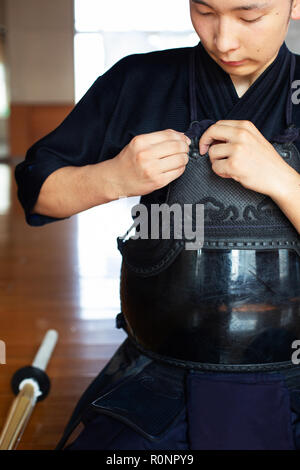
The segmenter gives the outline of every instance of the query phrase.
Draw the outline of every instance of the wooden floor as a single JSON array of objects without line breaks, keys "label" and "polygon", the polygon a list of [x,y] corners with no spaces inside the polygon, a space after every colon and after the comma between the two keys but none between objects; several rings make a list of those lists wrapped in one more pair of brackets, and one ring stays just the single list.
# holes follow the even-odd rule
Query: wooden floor
[{"label": "wooden floor", "polygon": [[31,363],[43,337],[48,329],[56,329],[59,335],[58,342],[47,369],[51,382],[51,391],[47,398],[37,404],[17,449],[43,450],[54,448],[61,436],[64,428],[79,398],[88,385],[104,366],[126,336],[124,332],[115,328],[115,316],[120,311],[119,292],[119,283],[121,256],[117,248],[116,237],[124,234],[131,224],[130,207],[137,202],[135,198],[123,199],[91,209],[68,219],[38,227],[32,227],[26,224],[23,210],[17,199],[14,168],[18,161],[0,164],[0,325],[0,339],[6,343],[6,364],[0,364],[0,427],[2,428],[9,408],[14,396],[11,389],[10,380],[16,370]]}]

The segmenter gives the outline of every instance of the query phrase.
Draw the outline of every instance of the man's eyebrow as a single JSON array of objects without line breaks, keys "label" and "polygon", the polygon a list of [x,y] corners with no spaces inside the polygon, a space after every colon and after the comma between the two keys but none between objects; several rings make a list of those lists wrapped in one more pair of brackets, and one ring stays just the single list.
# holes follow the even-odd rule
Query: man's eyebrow
[{"label": "man's eyebrow", "polygon": [[[256,3],[251,3],[253,4],[244,5],[235,7],[230,10],[231,11],[244,10],[248,11],[250,10],[254,10],[266,8],[266,7],[270,5],[267,3],[260,4]],[[193,3],[201,4],[210,8],[213,8],[203,0],[192,0]]]}]

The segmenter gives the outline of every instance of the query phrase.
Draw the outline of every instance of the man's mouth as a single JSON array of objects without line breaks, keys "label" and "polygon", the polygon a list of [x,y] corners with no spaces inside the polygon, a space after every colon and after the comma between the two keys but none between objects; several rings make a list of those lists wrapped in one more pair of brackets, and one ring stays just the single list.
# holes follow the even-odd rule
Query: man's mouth
[{"label": "man's mouth", "polygon": [[224,63],[226,65],[233,66],[237,66],[242,64],[246,62],[247,59],[246,59],[239,61],[225,61],[221,59],[220,59],[222,63]]}]

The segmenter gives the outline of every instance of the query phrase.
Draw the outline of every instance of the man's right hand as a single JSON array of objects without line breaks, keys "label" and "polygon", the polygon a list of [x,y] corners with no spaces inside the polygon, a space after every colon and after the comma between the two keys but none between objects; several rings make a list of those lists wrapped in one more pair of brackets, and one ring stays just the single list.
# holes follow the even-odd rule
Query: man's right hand
[{"label": "man's right hand", "polygon": [[120,197],[142,196],[163,187],[181,175],[184,171],[189,159],[188,154],[189,151],[190,139],[182,133],[171,129],[135,136],[130,142],[116,157],[111,160],[111,164],[115,170],[111,180],[115,190]]}]

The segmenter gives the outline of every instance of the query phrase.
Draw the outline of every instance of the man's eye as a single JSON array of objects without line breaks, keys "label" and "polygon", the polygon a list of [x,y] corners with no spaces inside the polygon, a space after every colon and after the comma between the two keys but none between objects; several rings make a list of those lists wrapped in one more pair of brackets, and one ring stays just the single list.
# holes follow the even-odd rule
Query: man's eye
[{"label": "man's eye", "polygon": [[[259,17],[253,20],[248,20],[241,18],[241,20],[247,23],[253,23],[259,21],[262,17],[263,16]],[[212,13],[206,13],[198,12],[200,15],[205,16],[212,15]]]},{"label": "man's eye", "polygon": [[251,23],[259,21],[262,17],[259,17],[253,20],[248,20],[241,18],[242,21],[249,23]]}]

